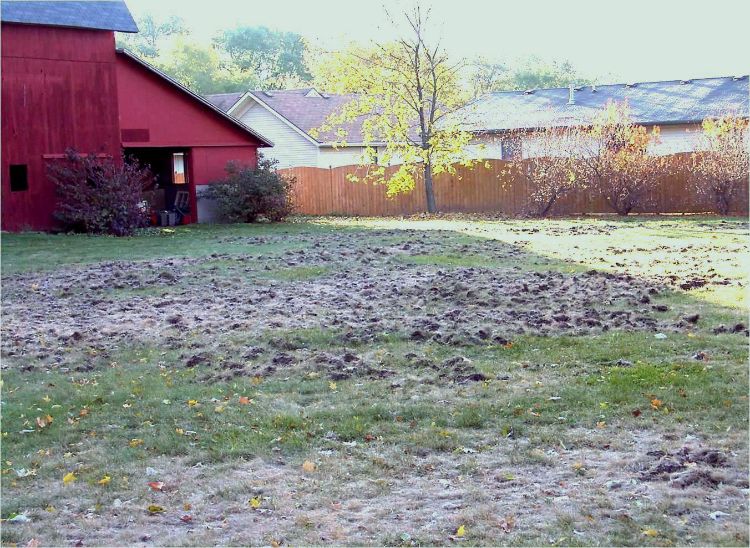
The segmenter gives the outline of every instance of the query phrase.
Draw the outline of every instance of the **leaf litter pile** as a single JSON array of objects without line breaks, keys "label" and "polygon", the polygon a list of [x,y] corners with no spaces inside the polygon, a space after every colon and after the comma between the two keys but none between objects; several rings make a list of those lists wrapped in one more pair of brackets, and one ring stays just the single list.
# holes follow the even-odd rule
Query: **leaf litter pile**
[{"label": "leaf litter pile", "polygon": [[[522,246],[439,231],[360,230],[288,235],[223,236],[216,243],[236,245],[236,251],[193,257],[109,261],[3,276],[3,368],[17,384],[74,384],[85,391],[121,366],[125,350],[151,348],[135,364],[143,369],[156,354],[153,375],[202,387],[221,387],[215,397],[161,398],[154,412],[137,411],[145,389],[109,412],[129,414],[122,450],[140,456],[114,467],[94,463],[102,451],[96,444],[120,428],[112,417],[78,441],[66,438],[64,428],[85,424],[93,407],[108,407],[106,393],[72,413],[63,401],[30,405],[3,425],[4,445],[21,436],[40,436],[19,459],[32,462],[3,465],[4,497],[18,497],[13,511],[2,510],[14,540],[69,544],[311,544],[581,543],[747,542],[747,451],[743,433],[723,415],[715,426],[696,429],[689,406],[693,381],[722,368],[723,347],[743,347],[748,331],[740,316],[690,298],[690,291],[746,282],[718,274],[700,258],[666,245],[661,257],[676,266],[661,276],[628,270],[627,252],[620,252],[627,227],[608,228],[622,233],[607,255],[623,268],[597,270],[536,255]],[[643,347],[630,354],[587,359],[568,354],[553,341],[588,341],[591,347],[607,347],[622,334]],[[230,420],[239,437],[223,437],[221,443],[243,445],[247,436],[267,434],[270,442],[218,456],[206,438]],[[166,420],[186,447],[173,451],[156,443],[140,430]],[[601,384],[621,382],[635,386],[633,401],[607,402]],[[639,350],[669,344],[668,359],[649,354],[662,370],[639,358]],[[157,413],[178,405],[198,421],[189,425]],[[748,404],[728,396],[720,402],[730,415]],[[35,506],[20,494],[32,484],[40,493]],[[268,415],[268,425],[253,424],[253,413]],[[572,235],[592,236],[582,224]],[[250,253],[255,245],[278,251]],[[41,470],[61,470],[55,477],[45,477]]]}]

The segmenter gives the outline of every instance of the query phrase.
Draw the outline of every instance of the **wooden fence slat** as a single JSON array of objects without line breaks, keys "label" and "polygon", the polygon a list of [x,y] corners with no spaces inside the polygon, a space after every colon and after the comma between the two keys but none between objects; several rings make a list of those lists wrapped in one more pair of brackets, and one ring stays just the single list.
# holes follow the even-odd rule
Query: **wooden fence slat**
[{"label": "wooden fence slat", "polygon": [[[366,182],[351,182],[347,176],[352,173],[361,178],[365,170],[359,166],[343,166],[334,168],[301,167],[281,169],[280,173],[297,177],[294,193],[298,213],[314,215],[396,216],[416,214],[427,210],[422,175],[417,174],[414,192],[392,198],[387,198],[385,185],[378,185]],[[488,160],[470,168],[456,165],[456,174],[442,173],[434,177],[435,192],[438,210],[442,212],[494,212],[515,215],[523,213],[531,190],[524,171],[504,160]],[[650,194],[652,203],[643,210],[649,213],[692,213],[710,211],[710,204],[700,197],[689,182],[689,165],[690,153],[673,154],[669,160],[674,169],[658,180]],[[589,213],[611,213],[610,209],[603,198],[586,191],[580,191],[564,197],[553,208],[552,215],[569,215]],[[749,191],[746,184],[735,200],[736,214],[747,215]],[[386,167],[386,176],[393,174],[399,166]]]}]

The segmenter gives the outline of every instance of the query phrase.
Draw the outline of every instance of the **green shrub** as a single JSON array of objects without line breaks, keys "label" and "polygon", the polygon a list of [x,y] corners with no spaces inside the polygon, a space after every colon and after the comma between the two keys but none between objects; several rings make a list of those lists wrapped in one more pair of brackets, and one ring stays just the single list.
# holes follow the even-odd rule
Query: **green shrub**
[{"label": "green shrub", "polygon": [[293,211],[292,190],[296,178],[282,176],[276,170],[277,161],[261,157],[259,159],[257,168],[247,167],[231,162],[226,167],[227,179],[214,182],[201,192],[200,198],[215,200],[219,214],[224,221],[255,223],[261,217],[273,222],[281,221]]}]

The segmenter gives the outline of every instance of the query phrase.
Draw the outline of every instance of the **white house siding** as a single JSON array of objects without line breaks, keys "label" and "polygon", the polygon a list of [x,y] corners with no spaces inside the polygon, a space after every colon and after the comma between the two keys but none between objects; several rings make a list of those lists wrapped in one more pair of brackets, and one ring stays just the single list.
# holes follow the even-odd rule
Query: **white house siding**
[{"label": "white house siding", "polygon": [[651,147],[652,152],[658,155],[672,154],[682,152],[691,152],[702,148],[701,138],[702,130],[700,124],[682,124],[676,125],[660,126],[660,133],[659,142]]},{"label": "white house siding", "polygon": [[[664,155],[682,152],[692,152],[701,148],[701,128],[699,124],[682,124],[674,125],[660,126],[659,142],[652,145],[651,152],[659,155]],[[489,134],[477,136],[469,147],[469,153],[473,158],[490,159],[502,159],[502,135]],[[532,133],[523,138],[522,147],[522,154],[523,158],[539,156],[539,148]]]},{"label": "white house siding", "polygon": [[319,149],[318,166],[322,168],[337,167],[349,165],[357,165],[361,163],[366,150],[365,147],[350,146],[337,148],[331,147],[322,147]]},{"label": "white house siding", "polygon": [[262,149],[262,154],[266,157],[275,159],[279,161],[278,168],[309,166],[318,166],[318,146],[308,140],[266,108],[257,104],[251,104],[246,110],[233,114],[246,125],[269,139],[274,143],[274,147]]}]

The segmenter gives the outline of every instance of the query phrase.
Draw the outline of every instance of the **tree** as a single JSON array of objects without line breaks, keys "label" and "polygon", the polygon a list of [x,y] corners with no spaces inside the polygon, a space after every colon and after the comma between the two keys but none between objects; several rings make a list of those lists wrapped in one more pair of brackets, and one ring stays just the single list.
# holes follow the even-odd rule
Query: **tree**
[{"label": "tree", "polygon": [[664,157],[656,156],[649,153],[649,148],[659,141],[659,129],[657,125],[650,131],[645,127],[636,124],[632,121],[627,104],[609,102],[603,111],[597,115],[591,127],[587,129],[581,144],[582,149],[580,155],[584,175],[590,187],[597,191],[619,215],[626,215],[635,209],[642,207],[647,203],[648,195],[657,177],[664,174],[667,164]]},{"label": "tree", "polygon": [[[342,144],[347,140],[347,123],[361,122],[363,137],[368,150],[365,156],[373,157],[373,143],[384,143],[385,147],[378,146],[377,152],[380,166],[369,166],[367,179],[376,183],[386,183],[388,196],[412,191],[415,186],[415,173],[421,173],[424,182],[427,210],[431,213],[437,211],[433,185],[433,176],[442,172],[455,173],[454,163],[459,162],[469,166],[473,163],[464,150],[472,135],[460,129],[457,120],[450,120],[448,116],[466,104],[467,98],[459,84],[460,63],[451,63],[439,43],[431,43],[426,36],[429,13],[417,8],[405,15],[407,30],[403,37],[392,43],[375,44],[369,48],[356,47],[332,55],[330,61],[320,69],[329,91],[358,94],[339,111],[331,116],[321,130],[336,129]],[[384,166],[396,162],[402,164],[395,173],[387,176]]]},{"label": "tree", "polygon": [[585,189],[584,165],[581,156],[584,141],[587,137],[587,130],[577,126],[568,126],[564,127],[547,127],[539,130],[526,140],[533,154],[526,158],[515,163],[524,173],[531,186],[526,210],[529,215],[543,217],[547,215],[558,200],[575,191]]},{"label": "tree", "polygon": [[259,81],[251,75],[222,66],[218,52],[210,46],[204,46],[187,42],[179,39],[163,62],[157,62],[157,66],[167,74],[195,92],[202,94],[230,92],[248,89],[257,85]]},{"label": "tree", "polygon": [[250,74],[265,88],[279,88],[310,81],[311,77],[305,63],[305,42],[299,34],[272,30],[262,27],[241,27],[222,31],[214,40],[214,44],[228,55],[231,65],[243,73]]},{"label": "tree", "polygon": [[710,117],[702,122],[703,151],[692,154],[692,182],[698,193],[712,201],[720,214],[727,215],[734,199],[744,185],[748,183],[749,173],[748,137],[748,120],[730,115],[726,115],[715,119]]},{"label": "tree", "polygon": [[157,20],[152,15],[148,14],[138,19],[137,24],[139,32],[135,34],[118,35],[118,45],[132,50],[140,56],[150,59],[154,59],[159,57],[165,39],[186,34],[187,30],[182,19],[176,16],[172,16],[165,20]]},{"label": "tree", "polygon": [[569,61],[546,61],[536,56],[530,56],[513,63],[504,63],[492,62],[483,58],[478,59],[471,65],[468,81],[474,97],[493,91],[538,89],[543,88],[566,87],[570,85],[586,85],[594,82],[584,77],[576,71]]}]

